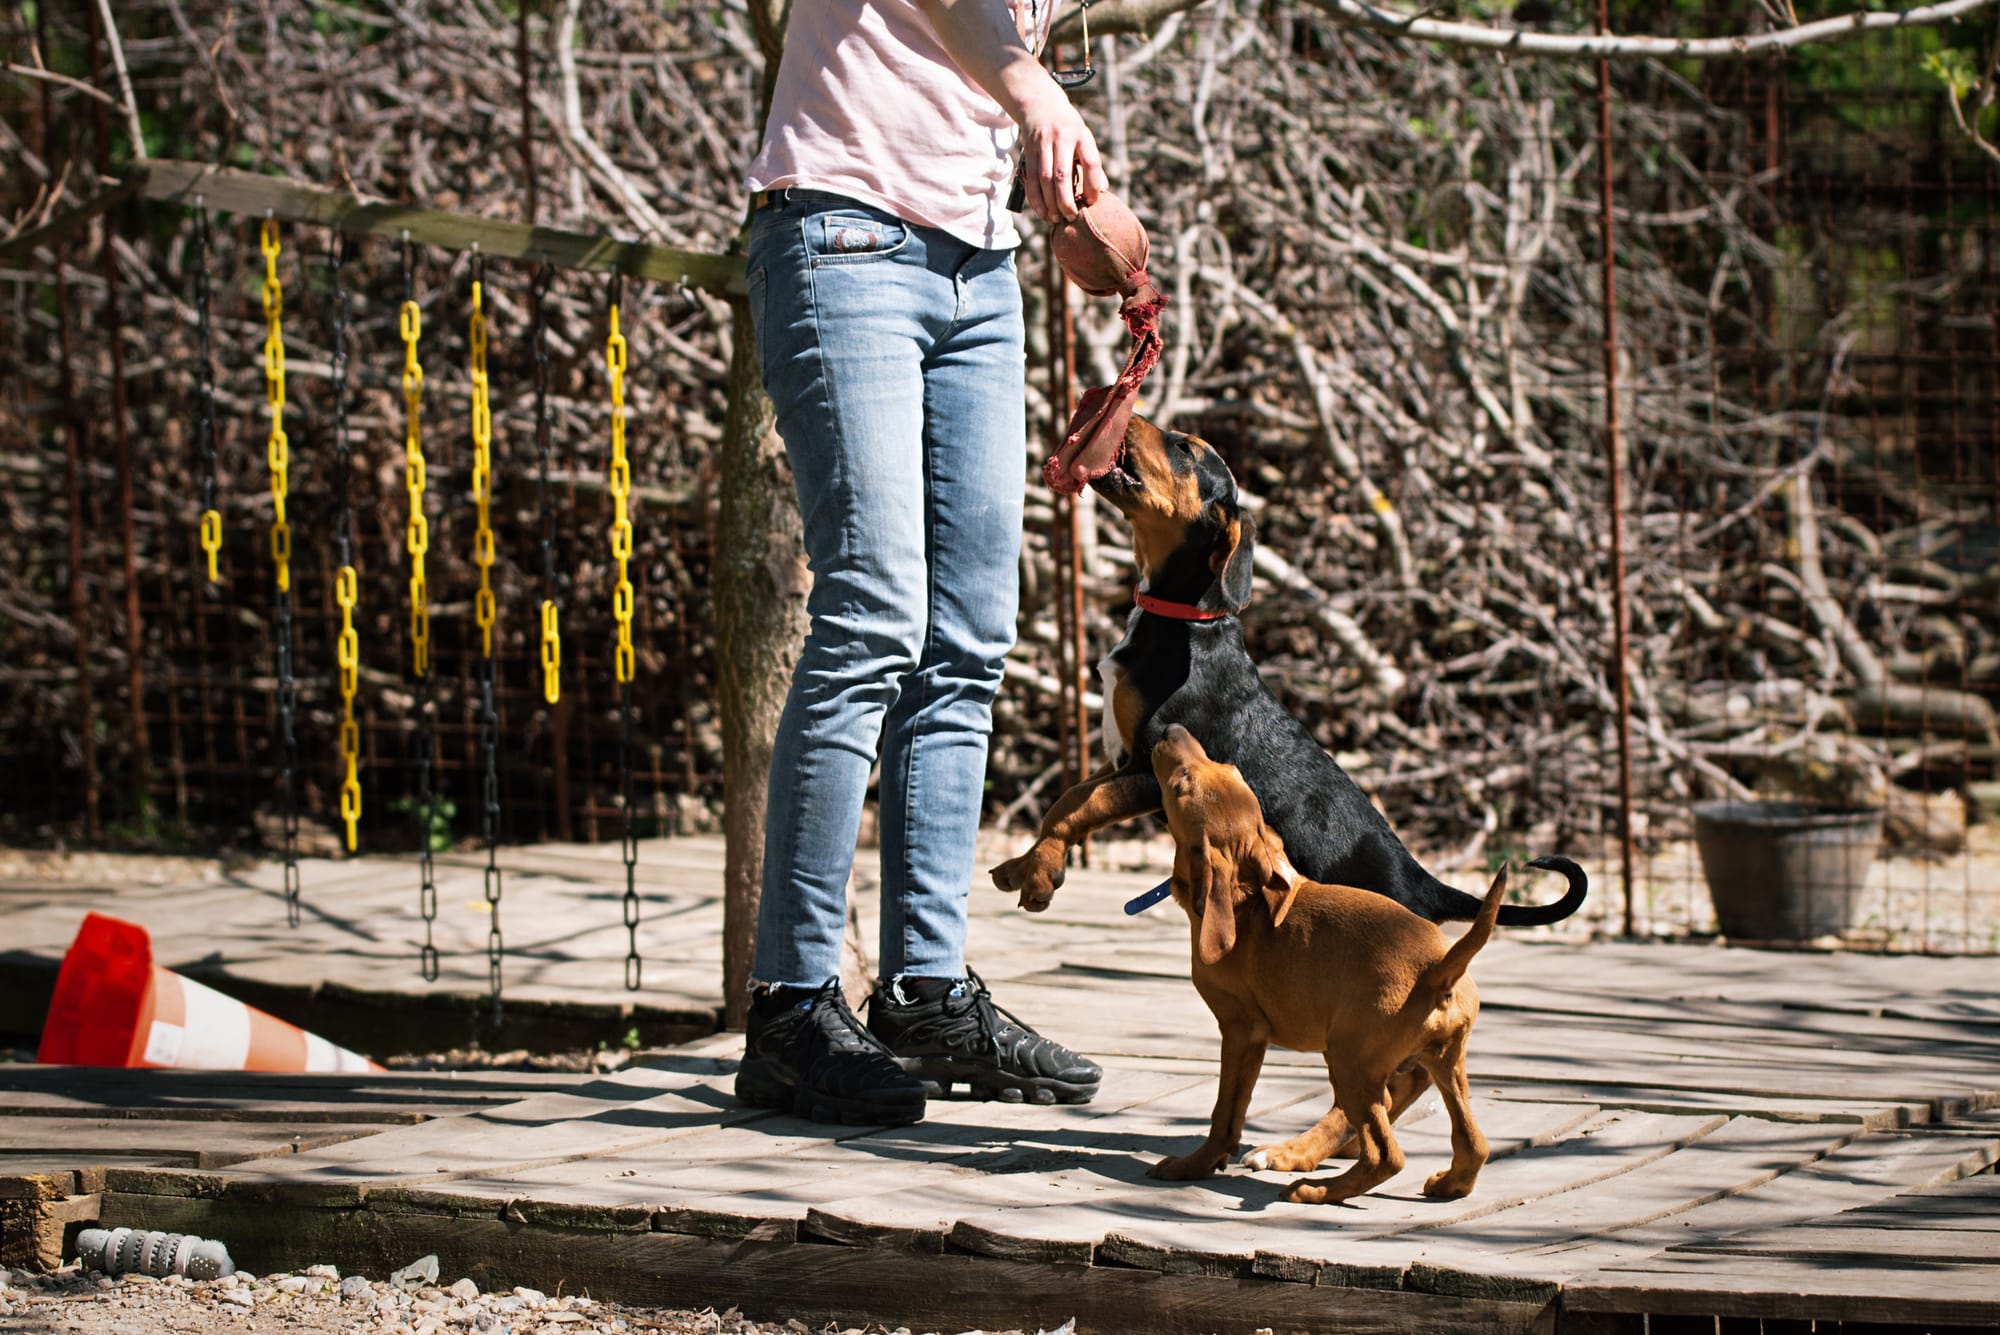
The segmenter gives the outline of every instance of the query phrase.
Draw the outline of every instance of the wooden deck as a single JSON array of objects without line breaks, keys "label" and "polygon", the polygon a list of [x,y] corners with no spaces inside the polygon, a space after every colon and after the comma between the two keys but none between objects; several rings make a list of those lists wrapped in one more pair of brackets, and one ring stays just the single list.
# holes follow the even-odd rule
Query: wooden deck
[{"label": "wooden deck", "polygon": [[[1294,1207],[1281,1198],[1292,1175],[1232,1170],[1198,1185],[1151,1182],[1145,1166],[1200,1137],[1214,1093],[1214,1025],[1187,980],[1185,926],[1170,904],[1130,920],[1118,908],[1149,876],[1076,872],[1049,915],[1022,915],[1001,895],[976,894],[972,960],[1006,1006],[1106,1064],[1104,1091],[1086,1107],[1044,1109],[944,1100],[914,1128],[832,1128],[736,1107],[729,1091],[741,1036],[713,1035],[602,1078],[406,1075],[354,1078],[0,1069],[0,1212],[37,1179],[41,1214],[215,1235],[257,1270],[329,1261],[377,1275],[434,1250],[448,1273],[650,1303],[741,1308],[751,1317],[927,1322],[942,1330],[1077,1322],[1083,1332],[1304,1330],[1636,1332],[1817,1322],[1932,1330],[2000,1327],[2000,1006],[1991,959],[1855,956],[1503,936],[1474,963],[1485,1002],[1468,1067],[1494,1156],[1469,1200],[1431,1204],[1415,1189],[1448,1155],[1443,1113],[1421,1104],[1398,1128],[1410,1167],[1381,1191],[1345,1207]],[[601,850],[514,849],[507,910],[524,1004],[570,990],[614,1006],[623,933],[578,932],[583,910],[616,926],[616,890]],[[337,946],[289,945],[260,868],[235,888],[239,909],[203,937],[211,981],[314,961],[410,987],[402,957],[413,922],[370,915],[374,883],[400,903],[407,867],[347,864]],[[666,1014],[715,1006],[720,847],[687,840],[646,848],[653,932],[647,1004]],[[1275,1051],[1257,1091],[1248,1138],[1283,1139],[1320,1116],[1328,1096],[1317,1059]],[[19,923],[22,956],[44,953],[76,899],[48,892]],[[483,924],[453,922],[447,980],[484,979]],[[172,918],[171,898],[119,895],[109,911]]]}]

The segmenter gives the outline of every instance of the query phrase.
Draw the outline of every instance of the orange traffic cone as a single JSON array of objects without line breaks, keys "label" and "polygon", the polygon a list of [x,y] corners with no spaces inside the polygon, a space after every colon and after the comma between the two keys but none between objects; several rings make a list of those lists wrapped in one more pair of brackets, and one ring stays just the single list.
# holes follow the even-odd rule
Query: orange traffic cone
[{"label": "orange traffic cone", "polygon": [[140,925],[88,912],[61,966],[37,1058],[39,1062],[96,1066],[294,1072],[379,1071],[384,1069],[362,1056],[153,963],[149,933]]}]

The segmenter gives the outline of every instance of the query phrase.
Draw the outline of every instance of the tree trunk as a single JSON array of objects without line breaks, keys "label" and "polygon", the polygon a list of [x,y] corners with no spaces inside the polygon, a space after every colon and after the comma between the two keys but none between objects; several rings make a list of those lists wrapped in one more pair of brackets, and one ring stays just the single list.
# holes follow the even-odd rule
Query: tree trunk
[{"label": "tree trunk", "polygon": [[733,300],[729,403],[719,455],[721,484],[715,547],[718,695],[723,738],[725,855],[723,957],[724,1023],[740,1029],[746,1020],[760,893],[767,779],[774,735],[805,626],[805,596],[809,581],[794,488],[780,440],[773,428],[773,409],[762,389],[748,303]]}]

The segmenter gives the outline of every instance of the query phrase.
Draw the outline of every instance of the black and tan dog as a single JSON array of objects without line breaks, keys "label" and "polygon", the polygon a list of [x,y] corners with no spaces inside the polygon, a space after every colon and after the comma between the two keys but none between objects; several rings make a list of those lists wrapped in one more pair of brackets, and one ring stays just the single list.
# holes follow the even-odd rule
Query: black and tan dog
[{"label": "black and tan dog", "polygon": [[1390,1124],[1422,1089],[1435,1082],[1451,1124],[1452,1162],[1424,1182],[1426,1197],[1454,1200],[1471,1192],[1489,1148],[1472,1115],[1464,1055],[1480,999],[1465,970],[1493,931],[1507,876],[1501,871],[1466,934],[1449,946],[1437,926],[1383,897],[1356,888],[1313,883],[1297,873],[1237,769],[1211,761],[1187,730],[1175,724],[1152,754],[1176,848],[1172,895],[1191,920],[1192,978],[1221,1033],[1220,1079],[1208,1136],[1192,1153],[1155,1162],[1148,1174],[1168,1180],[1191,1180],[1219,1171],[1235,1150],[1268,1045],[1324,1054],[1335,1105],[1317,1125],[1285,1144],[1254,1149],[1243,1161],[1250,1167],[1309,1172],[1351,1138],[1356,1163],[1333,1178],[1296,1180],[1286,1198],[1303,1204],[1339,1201],[1367,1192],[1400,1173],[1405,1161]]},{"label": "black and tan dog", "polygon": [[[1031,911],[1046,909],[1064,878],[1067,849],[1098,829],[1160,809],[1162,797],[1149,758],[1170,725],[1184,725],[1214,759],[1239,768],[1300,871],[1313,880],[1383,893],[1431,922],[1473,918],[1481,901],[1436,879],[1415,860],[1360,789],[1264,685],[1245,647],[1237,614],[1251,595],[1254,522],[1241,506],[1232,474],[1207,442],[1132,419],[1119,465],[1089,484],[1130,521],[1140,588],[1124,638],[1101,663],[1106,764],[1060,797],[1046,814],[1032,849],[993,868],[993,881]],[[1553,904],[1504,906],[1498,919],[1503,926],[1543,926],[1569,917],[1584,903],[1588,880],[1574,861],[1550,855],[1527,865],[1564,874],[1568,891]]]}]

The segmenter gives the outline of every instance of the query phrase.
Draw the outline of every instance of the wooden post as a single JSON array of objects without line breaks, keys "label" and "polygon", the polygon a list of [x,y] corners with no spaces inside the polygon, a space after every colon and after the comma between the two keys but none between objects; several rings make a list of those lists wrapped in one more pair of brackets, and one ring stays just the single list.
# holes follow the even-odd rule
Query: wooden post
[{"label": "wooden post", "polygon": [[[1624,935],[1632,936],[1637,929],[1634,899],[1633,773],[1632,769],[1628,630],[1630,621],[1627,599],[1622,457],[1623,452],[1618,405],[1619,388],[1615,246],[1615,193],[1612,157],[1609,61],[1600,57],[1597,63],[1596,85],[1599,138],[1599,204],[1602,253],[1601,300],[1605,396],[1604,441],[1608,479],[1609,537],[1614,621],[1614,662],[1612,674],[1615,689],[1618,762],[1619,832]],[[1600,34],[1609,32],[1608,0],[1597,0],[1597,28]]]},{"label": "wooden post", "polygon": [[763,393],[750,315],[745,300],[732,300],[732,348],[727,415],[718,456],[722,482],[714,547],[719,711],[722,722],[725,795],[725,897],[723,947],[724,1024],[739,1029],[747,1017],[761,885],[768,774],[777,725],[805,627],[805,596],[810,583],[803,556],[802,525],[769,398]]}]

